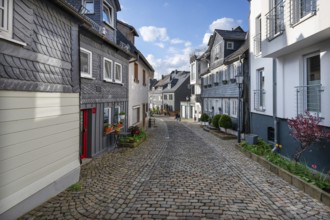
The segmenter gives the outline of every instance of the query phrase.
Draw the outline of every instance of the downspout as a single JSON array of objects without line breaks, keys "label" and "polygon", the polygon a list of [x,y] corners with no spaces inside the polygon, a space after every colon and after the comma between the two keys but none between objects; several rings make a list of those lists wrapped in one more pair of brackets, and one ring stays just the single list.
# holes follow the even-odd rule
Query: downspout
[{"label": "downspout", "polygon": [[273,58],[273,113],[274,131],[274,144],[275,146],[278,142],[278,127],[277,110],[277,64],[276,59]]}]

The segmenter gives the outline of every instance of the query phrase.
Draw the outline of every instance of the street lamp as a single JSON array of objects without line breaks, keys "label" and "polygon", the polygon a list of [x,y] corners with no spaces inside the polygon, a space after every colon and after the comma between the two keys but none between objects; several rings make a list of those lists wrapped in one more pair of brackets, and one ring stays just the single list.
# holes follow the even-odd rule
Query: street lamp
[{"label": "street lamp", "polygon": [[241,96],[240,98],[241,94],[241,87],[243,84],[243,79],[244,81],[243,75],[239,74],[241,75],[236,75],[235,78],[236,78],[236,82],[238,85],[238,90],[239,88],[238,95],[238,120],[237,133],[238,133],[237,140],[239,144],[241,141]]}]

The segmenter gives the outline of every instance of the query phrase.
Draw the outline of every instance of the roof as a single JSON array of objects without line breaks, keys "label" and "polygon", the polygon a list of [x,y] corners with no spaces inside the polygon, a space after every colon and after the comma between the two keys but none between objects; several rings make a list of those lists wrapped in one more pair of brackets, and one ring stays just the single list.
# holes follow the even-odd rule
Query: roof
[{"label": "roof", "polygon": [[226,40],[245,40],[246,34],[247,33],[243,31],[241,27],[238,27],[233,30],[227,30],[215,29],[215,32],[219,34],[221,36]]},{"label": "roof", "polygon": [[168,88],[168,87],[163,90],[163,93],[174,92],[190,77],[190,72],[188,71],[176,71],[178,70],[174,71],[168,75],[173,77],[171,78],[169,83],[171,83],[171,88]]},{"label": "roof", "polygon": [[120,20],[117,20],[117,23],[119,23],[129,28],[129,30],[130,28],[133,33],[135,37],[136,35],[138,37],[139,36],[138,33],[134,27]]},{"label": "roof", "polygon": [[[246,52],[249,48],[249,39],[247,36],[247,38],[241,47],[237,50],[226,57],[225,58],[224,63],[227,64],[232,62],[238,59],[240,55],[241,55]],[[248,37],[248,34],[247,35]]]},{"label": "roof", "polygon": [[136,59],[141,60],[142,60],[149,69],[153,72],[154,72],[154,70],[152,66],[147,60],[144,56],[135,46],[135,45],[130,42],[117,28],[117,44],[129,51],[133,54],[135,55]]}]

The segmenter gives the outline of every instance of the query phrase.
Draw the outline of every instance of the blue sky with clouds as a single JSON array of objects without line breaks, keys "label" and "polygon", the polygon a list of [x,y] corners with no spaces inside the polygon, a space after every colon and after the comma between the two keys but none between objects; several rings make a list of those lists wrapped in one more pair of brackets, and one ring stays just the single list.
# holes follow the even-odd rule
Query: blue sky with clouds
[{"label": "blue sky with clouds", "polygon": [[206,47],[207,40],[214,29],[229,29],[237,27],[239,25],[247,32],[248,25],[249,4],[247,0],[120,0],[122,10],[117,14],[119,19],[135,27],[139,34],[136,40],[136,46],[145,56],[155,69],[155,78],[159,78],[162,74],[165,75],[176,69],[181,70],[189,70],[189,55],[196,50]]}]

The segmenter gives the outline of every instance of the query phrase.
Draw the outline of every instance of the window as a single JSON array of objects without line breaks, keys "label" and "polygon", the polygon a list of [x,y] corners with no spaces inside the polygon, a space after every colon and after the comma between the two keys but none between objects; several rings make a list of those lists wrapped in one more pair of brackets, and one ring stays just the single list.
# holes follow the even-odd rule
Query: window
[{"label": "window", "polygon": [[121,83],[122,81],[122,65],[118,63],[115,63],[115,75],[114,79],[115,77],[115,82],[117,82]]},{"label": "window", "polygon": [[232,50],[234,49],[234,42],[229,41],[228,43],[227,41],[227,49]]},{"label": "window", "polygon": [[82,48],[80,48],[80,66],[81,76],[83,77],[92,78],[92,52]]},{"label": "window", "polygon": [[291,25],[293,25],[300,22],[301,21],[305,18],[312,16],[316,14],[316,0],[291,0]]},{"label": "window", "polygon": [[256,75],[256,83],[257,81],[256,89],[254,92],[254,106],[255,110],[264,111],[265,109],[265,90],[264,92],[265,87],[265,83],[264,69],[258,69]]},{"label": "window", "polygon": [[224,99],[224,106],[223,104],[224,108],[223,111],[225,112],[223,113],[229,115],[230,113],[230,103],[228,99]]},{"label": "window", "polygon": [[320,94],[321,88],[321,76],[320,59],[320,55],[318,54],[312,54],[314,55],[306,56],[305,59],[305,91],[305,99],[307,99],[304,107],[307,111],[314,112],[321,112],[321,104],[320,100],[321,100]]},{"label": "window", "polygon": [[169,96],[169,100],[173,100],[173,95],[171,93]]},{"label": "window", "polygon": [[140,122],[140,107],[133,107],[132,123],[135,124]]},{"label": "window", "polygon": [[104,108],[104,117],[103,119],[104,123],[104,127],[108,125],[109,124],[111,124],[111,108]]},{"label": "window", "polygon": [[13,7],[13,1],[11,0],[0,0],[0,36],[4,37],[5,38],[12,38],[12,23],[13,17],[12,19]]},{"label": "window", "polygon": [[167,100],[167,95],[164,95],[164,100]]},{"label": "window", "polygon": [[94,12],[94,0],[82,0],[82,4],[85,9],[84,13],[87,14],[93,14]]},{"label": "window", "polygon": [[134,63],[134,82],[139,83],[138,76],[138,64],[136,63]]},{"label": "window", "polygon": [[120,120],[119,114],[120,112],[120,106],[115,106],[114,110],[114,114],[113,121],[114,123],[118,123]]},{"label": "window", "polygon": [[103,61],[103,76],[105,81],[111,81],[112,79],[112,63],[114,63],[110,60],[106,58],[104,58]]},{"label": "window", "polygon": [[196,73],[195,69],[196,71],[195,67],[196,67],[195,63],[192,63],[191,65],[191,69],[190,80],[191,82],[195,82],[196,74]]},{"label": "window", "polygon": [[211,59],[213,62],[219,59],[220,59],[220,53],[221,43],[218,44],[213,46],[211,53]]},{"label": "window", "polygon": [[103,4],[103,12],[102,17],[103,15],[103,21],[108,24],[108,25],[113,26],[113,19],[114,21],[113,14],[113,10],[111,6],[107,4]]},{"label": "window", "polygon": [[230,79],[235,79],[236,73],[237,75],[236,70],[236,65],[235,64],[231,64],[227,66],[228,70],[228,74]]},{"label": "window", "polygon": [[230,107],[231,111],[231,115],[235,117],[237,117],[237,110],[238,104],[237,106],[238,100],[236,99],[232,99],[231,102],[231,109]]},{"label": "window", "polygon": [[270,0],[270,11],[266,14],[267,30],[267,36],[268,40],[271,40],[278,36],[282,34],[284,30],[284,5],[283,0]]},{"label": "window", "polygon": [[259,55],[261,52],[261,48],[262,50],[261,45],[261,15],[259,15],[256,19],[256,24],[254,40],[254,45],[255,55]]},{"label": "window", "polygon": [[146,72],[147,71],[143,70],[143,86],[146,86],[147,85],[146,80]]}]

